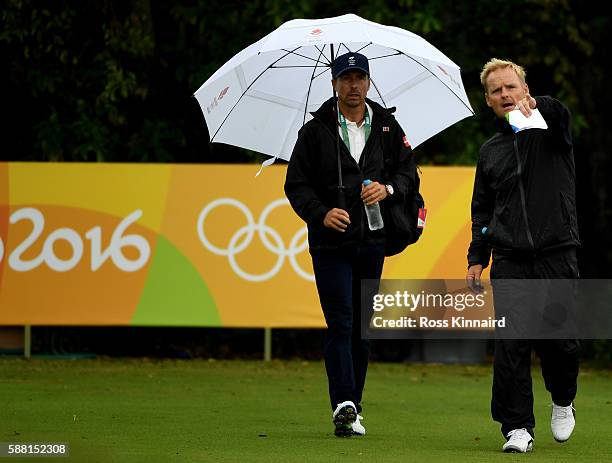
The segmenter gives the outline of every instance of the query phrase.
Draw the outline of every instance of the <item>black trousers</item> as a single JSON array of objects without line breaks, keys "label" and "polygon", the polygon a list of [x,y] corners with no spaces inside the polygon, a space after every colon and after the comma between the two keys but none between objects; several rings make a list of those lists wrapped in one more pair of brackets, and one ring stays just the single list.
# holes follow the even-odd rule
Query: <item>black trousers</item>
[{"label": "black trousers", "polygon": [[361,314],[362,304],[361,279],[380,280],[384,261],[384,246],[354,246],[333,250],[311,251],[314,272],[320,300],[327,326],[324,354],[329,387],[329,393],[332,410],[340,403],[349,400],[356,404],[359,413],[361,410],[361,403],[368,365],[370,341],[361,337]]},{"label": "black trousers", "polygon": [[[569,406],[576,396],[579,365],[579,342],[575,339],[526,339],[520,336],[513,339],[495,339],[495,347],[491,409],[493,419],[501,424],[501,431],[504,436],[513,429],[526,428],[533,436],[535,425],[531,372],[531,358],[533,348],[541,360],[541,368],[546,388],[550,393],[554,403],[561,406]],[[579,278],[575,247],[533,259],[511,259],[494,255],[491,273],[497,315],[498,298],[495,287],[495,280],[506,279],[574,279]]]}]

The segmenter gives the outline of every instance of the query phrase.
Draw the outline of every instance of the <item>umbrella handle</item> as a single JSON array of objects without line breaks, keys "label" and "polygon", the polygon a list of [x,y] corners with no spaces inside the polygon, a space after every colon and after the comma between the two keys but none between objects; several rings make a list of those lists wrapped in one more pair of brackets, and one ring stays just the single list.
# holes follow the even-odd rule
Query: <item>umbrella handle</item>
[{"label": "umbrella handle", "polygon": [[[336,137],[336,152],[338,168],[338,182],[336,198],[336,204],[338,208],[346,211],[346,207],[345,188],[343,184],[340,149],[340,140],[338,128],[336,127],[335,133]],[[339,108],[338,99],[335,87],[333,85],[333,96],[335,119],[335,125],[338,125],[339,115]],[[330,54],[332,66],[333,66],[334,56],[334,49],[333,44],[330,44]]]},{"label": "umbrella handle", "polygon": [[342,184],[337,187],[336,198],[336,204],[339,209],[346,210],[345,188]]},{"label": "umbrella handle", "polygon": [[[336,200],[337,207],[343,210],[346,210],[345,185],[344,187],[343,183],[342,172],[341,160],[339,134],[337,128],[335,132],[336,138],[336,153],[338,169],[338,182]],[[336,102],[335,106],[335,110],[336,122],[338,119],[338,114],[339,110],[336,95],[335,88],[334,91],[334,98]]]}]

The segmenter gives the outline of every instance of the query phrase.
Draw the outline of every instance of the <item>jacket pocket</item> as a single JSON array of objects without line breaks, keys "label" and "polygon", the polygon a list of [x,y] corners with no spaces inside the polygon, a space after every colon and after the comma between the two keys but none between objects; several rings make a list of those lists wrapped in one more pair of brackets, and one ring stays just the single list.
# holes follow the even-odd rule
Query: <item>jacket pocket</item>
[{"label": "jacket pocket", "polygon": [[485,242],[491,247],[501,252],[510,252],[515,246],[508,224],[501,223],[497,214],[494,214],[489,223],[486,227],[486,231],[483,235]]}]

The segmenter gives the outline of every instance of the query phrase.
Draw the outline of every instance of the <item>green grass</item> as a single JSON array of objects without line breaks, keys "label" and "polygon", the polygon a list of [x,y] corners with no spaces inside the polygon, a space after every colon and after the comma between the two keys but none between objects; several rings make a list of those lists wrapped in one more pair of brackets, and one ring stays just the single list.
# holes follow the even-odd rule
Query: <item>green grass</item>
[{"label": "green grass", "polygon": [[0,442],[42,441],[61,441],[70,443],[72,457],[52,461],[97,462],[315,462],[499,462],[519,461],[542,462],[595,462],[612,461],[612,373],[608,371],[582,371],[579,381],[577,427],[572,439],[563,445],[553,442],[549,427],[550,400],[538,371],[533,370],[537,422],[534,452],[529,455],[501,454],[502,438],[497,424],[491,421],[489,411],[491,367],[384,364],[371,364],[364,402],[366,437],[342,439],[333,437],[324,367],[319,362],[171,361],[129,360],[80,360],[76,361],[0,359]]}]

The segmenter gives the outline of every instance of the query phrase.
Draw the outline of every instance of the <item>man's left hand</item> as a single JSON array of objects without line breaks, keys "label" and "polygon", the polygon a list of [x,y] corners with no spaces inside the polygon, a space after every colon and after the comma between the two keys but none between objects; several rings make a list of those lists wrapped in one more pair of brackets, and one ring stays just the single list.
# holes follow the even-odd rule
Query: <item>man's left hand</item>
[{"label": "man's left hand", "polygon": [[362,186],[362,190],[361,197],[366,205],[371,205],[376,203],[386,198],[388,194],[385,186],[377,182],[373,182],[366,186]]}]

